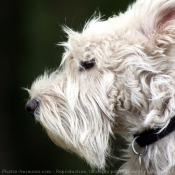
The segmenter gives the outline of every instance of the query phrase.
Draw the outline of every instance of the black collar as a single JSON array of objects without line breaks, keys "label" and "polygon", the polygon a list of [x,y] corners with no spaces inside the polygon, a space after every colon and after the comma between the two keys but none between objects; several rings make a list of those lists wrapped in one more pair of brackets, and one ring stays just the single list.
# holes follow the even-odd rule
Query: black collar
[{"label": "black collar", "polygon": [[163,138],[173,131],[175,130],[175,117],[173,117],[167,127],[161,131],[162,128],[153,129],[144,131],[145,132],[135,134],[134,137],[134,138],[139,137],[136,140],[136,141],[140,147],[145,147],[147,144],[147,146]]}]

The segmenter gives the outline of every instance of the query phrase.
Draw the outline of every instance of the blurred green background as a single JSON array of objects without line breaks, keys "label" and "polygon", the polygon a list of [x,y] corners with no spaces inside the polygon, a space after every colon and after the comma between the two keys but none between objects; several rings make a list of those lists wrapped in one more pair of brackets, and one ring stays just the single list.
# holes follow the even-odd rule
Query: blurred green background
[{"label": "blurred green background", "polygon": [[[82,160],[73,154],[64,151],[56,146],[50,141],[42,127],[31,117],[25,112],[24,107],[29,95],[21,88],[25,87],[29,87],[34,79],[43,73],[45,69],[52,69],[58,67],[62,56],[63,51],[63,47],[57,47],[56,44],[67,40],[63,32],[62,33],[61,25],[65,24],[75,30],[81,31],[85,23],[92,15],[96,10],[101,12],[106,20],[111,15],[116,14],[120,11],[124,12],[132,0],[1,0],[0,5],[0,55],[1,61],[0,76],[1,80],[0,93],[0,103],[1,101],[0,115],[0,175],[4,169],[8,171],[25,170],[51,170],[53,175],[57,170],[83,170],[90,172],[90,167]],[[122,162],[117,160],[111,160],[105,174],[116,174],[111,172],[118,169]],[[120,149],[123,148],[119,137],[117,141],[118,144],[115,144],[114,151],[116,155],[120,155],[121,153]],[[57,174],[61,174],[61,172],[57,172]],[[100,174],[98,173],[91,173],[94,174]]]}]

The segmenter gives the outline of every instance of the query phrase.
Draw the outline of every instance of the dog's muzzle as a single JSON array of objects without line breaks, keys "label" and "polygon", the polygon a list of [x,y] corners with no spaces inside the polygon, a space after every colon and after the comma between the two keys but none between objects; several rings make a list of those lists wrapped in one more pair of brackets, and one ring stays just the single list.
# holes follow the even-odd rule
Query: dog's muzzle
[{"label": "dog's muzzle", "polygon": [[25,106],[26,111],[31,115],[34,116],[34,113],[35,111],[38,107],[39,106],[38,101],[37,101],[33,99],[29,100],[28,100]]}]

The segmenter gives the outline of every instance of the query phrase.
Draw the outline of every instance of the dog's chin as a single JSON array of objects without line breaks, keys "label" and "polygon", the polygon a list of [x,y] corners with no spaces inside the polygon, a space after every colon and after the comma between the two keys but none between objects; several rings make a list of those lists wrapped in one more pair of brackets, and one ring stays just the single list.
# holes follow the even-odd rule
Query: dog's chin
[{"label": "dog's chin", "polygon": [[57,133],[54,133],[50,131],[46,130],[47,133],[51,140],[58,146],[69,152],[75,153],[78,156],[83,159],[90,165],[92,169],[97,168],[103,170],[105,167],[106,163],[106,159],[109,155],[108,152],[109,152],[108,150],[103,148],[99,149],[99,146],[95,140],[94,142],[84,141],[82,144],[81,140],[76,140],[76,138],[65,139],[65,140],[63,139],[64,137],[61,138]]}]

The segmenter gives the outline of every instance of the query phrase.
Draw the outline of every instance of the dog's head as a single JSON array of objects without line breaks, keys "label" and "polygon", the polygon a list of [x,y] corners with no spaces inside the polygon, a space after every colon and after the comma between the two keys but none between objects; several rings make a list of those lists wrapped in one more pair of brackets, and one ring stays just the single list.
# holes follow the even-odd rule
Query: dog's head
[{"label": "dog's head", "polygon": [[136,132],[141,131],[147,128],[152,128],[166,125],[174,114],[175,102],[174,96],[175,92],[174,72],[175,72],[174,54],[175,32],[175,0],[138,0],[132,7],[128,8],[126,13],[110,18],[105,22],[98,17],[89,21],[81,33],[75,32],[68,28],[64,28],[69,40],[61,45],[65,46],[65,51],[60,68],[52,73],[46,73],[34,82],[29,92],[31,99],[26,103],[26,110],[36,118],[46,130],[48,134],[55,143],[65,149],[70,150],[85,158],[90,165],[101,168],[105,167],[105,158],[110,155],[110,137],[114,132],[118,132],[129,138]]}]

